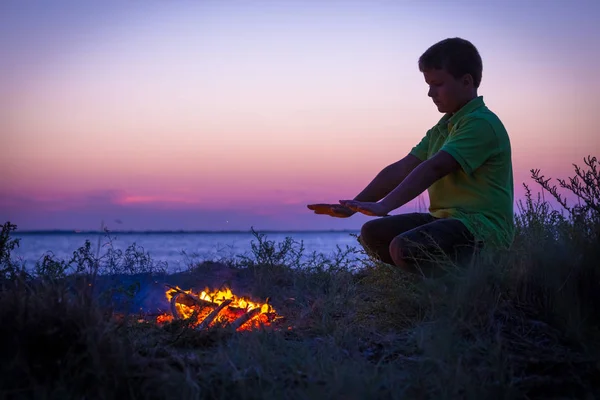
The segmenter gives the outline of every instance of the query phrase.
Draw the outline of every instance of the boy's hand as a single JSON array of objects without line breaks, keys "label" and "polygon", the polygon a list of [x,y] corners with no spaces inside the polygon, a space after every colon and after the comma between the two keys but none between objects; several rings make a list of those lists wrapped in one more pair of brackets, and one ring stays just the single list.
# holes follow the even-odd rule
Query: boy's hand
[{"label": "boy's hand", "polygon": [[339,204],[325,204],[322,203],[318,204],[310,204],[306,206],[317,214],[321,214],[339,218],[346,218],[352,216],[357,212],[350,209]]},{"label": "boy's hand", "polygon": [[373,202],[362,202],[354,200],[340,200],[340,204],[354,211],[362,213],[369,216],[389,216],[388,211],[381,203]]}]

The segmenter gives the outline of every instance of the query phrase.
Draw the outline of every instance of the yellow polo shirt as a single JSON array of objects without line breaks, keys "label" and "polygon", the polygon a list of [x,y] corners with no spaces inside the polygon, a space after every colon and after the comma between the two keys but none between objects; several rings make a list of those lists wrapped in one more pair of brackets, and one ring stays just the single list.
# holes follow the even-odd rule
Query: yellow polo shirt
[{"label": "yellow polo shirt", "polygon": [[507,131],[498,117],[485,106],[482,95],[468,103],[453,115],[447,114],[433,127],[429,130],[419,144],[411,150],[411,154],[424,161],[430,158],[440,150],[448,153],[459,163],[462,168],[440,179],[428,188],[430,200],[430,214],[438,218],[453,218],[462,221],[476,239],[494,247],[510,247],[514,237],[514,215],[513,206],[514,196],[511,147]]}]

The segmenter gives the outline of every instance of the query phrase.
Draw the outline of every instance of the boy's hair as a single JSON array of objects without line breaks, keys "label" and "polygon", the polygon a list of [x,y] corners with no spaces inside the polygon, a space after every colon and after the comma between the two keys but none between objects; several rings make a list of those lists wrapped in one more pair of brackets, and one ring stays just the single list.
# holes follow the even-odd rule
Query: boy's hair
[{"label": "boy's hair", "polygon": [[420,72],[431,69],[444,69],[456,79],[460,78],[466,74],[470,74],[472,76],[475,88],[478,88],[481,82],[483,65],[481,57],[476,47],[469,41],[457,37],[443,40],[433,45],[424,52],[419,59],[418,64]]}]

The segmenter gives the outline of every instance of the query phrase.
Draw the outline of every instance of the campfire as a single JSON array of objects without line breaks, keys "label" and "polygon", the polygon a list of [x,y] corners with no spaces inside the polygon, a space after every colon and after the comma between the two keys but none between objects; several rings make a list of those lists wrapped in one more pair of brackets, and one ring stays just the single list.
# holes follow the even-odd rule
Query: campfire
[{"label": "campfire", "polygon": [[281,318],[267,300],[263,303],[253,302],[246,298],[237,296],[228,288],[212,291],[206,289],[199,293],[195,293],[191,290],[183,290],[178,287],[167,285],[166,296],[170,303],[171,314],[167,313],[157,316],[157,323],[162,324],[175,320],[186,319],[191,319],[193,326],[200,330],[205,329],[216,324],[226,324],[238,331],[251,330],[263,326],[269,326],[275,321]]}]

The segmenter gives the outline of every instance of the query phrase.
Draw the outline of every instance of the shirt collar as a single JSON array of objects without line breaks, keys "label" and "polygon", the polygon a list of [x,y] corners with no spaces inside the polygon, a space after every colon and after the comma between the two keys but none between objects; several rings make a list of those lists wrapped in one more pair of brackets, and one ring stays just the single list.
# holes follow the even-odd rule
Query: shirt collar
[{"label": "shirt collar", "polygon": [[445,114],[439,121],[437,125],[439,126],[448,125],[453,125],[458,121],[464,116],[472,112],[481,107],[486,106],[483,100],[483,96],[479,96],[471,100],[455,113],[453,114]]}]

